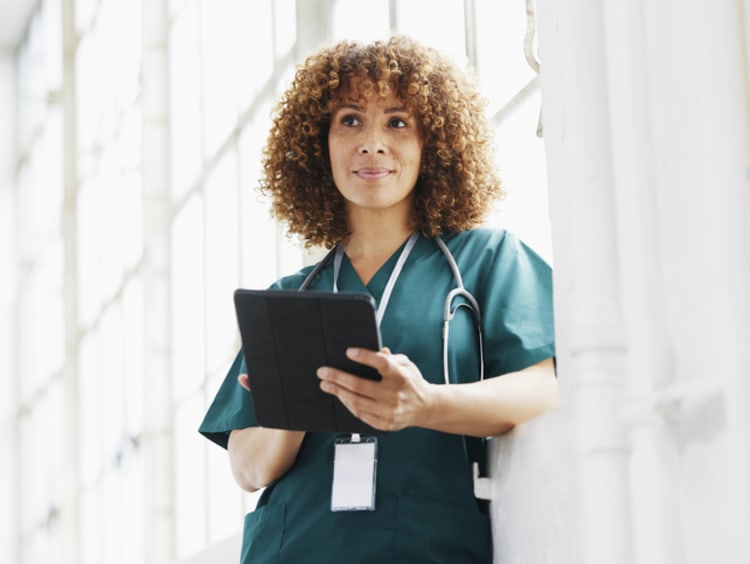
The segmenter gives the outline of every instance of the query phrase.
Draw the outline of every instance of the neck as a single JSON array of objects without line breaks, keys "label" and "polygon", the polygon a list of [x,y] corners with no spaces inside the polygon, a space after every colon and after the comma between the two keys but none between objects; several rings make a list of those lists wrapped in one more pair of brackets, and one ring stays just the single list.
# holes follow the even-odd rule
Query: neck
[{"label": "neck", "polygon": [[407,218],[368,218],[350,222],[352,233],[344,246],[349,257],[368,256],[376,256],[385,253],[389,256],[407,239],[414,229]]},{"label": "neck", "polygon": [[366,253],[390,248],[394,250],[405,240],[414,229],[413,224],[414,198],[413,194],[397,204],[383,208],[369,208],[351,205],[347,208],[347,221],[351,234],[345,246],[348,255],[361,252]]},{"label": "neck", "polygon": [[382,219],[375,221],[362,221],[352,222],[353,227],[351,236],[344,245],[345,251],[350,261],[362,280],[367,283],[374,274],[406,240],[414,230],[409,221],[402,218],[397,220],[393,219],[386,221]]},{"label": "neck", "polygon": [[413,230],[407,227],[395,229],[393,228],[382,227],[371,231],[358,231],[353,233],[345,245],[345,249],[349,257],[369,256],[375,256],[383,254],[391,255],[398,247],[400,247],[409,236]]}]

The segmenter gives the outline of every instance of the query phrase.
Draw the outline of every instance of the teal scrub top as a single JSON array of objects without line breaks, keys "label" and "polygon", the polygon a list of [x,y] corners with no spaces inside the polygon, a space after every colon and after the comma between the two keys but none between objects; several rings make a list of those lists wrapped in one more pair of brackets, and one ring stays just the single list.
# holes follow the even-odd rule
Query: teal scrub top
[{"label": "teal scrub top", "polygon": [[[307,433],[291,471],[265,489],[255,510],[245,517],[241,563],[353,562],[362,563],[491,563],[492,555],[490,523],[474,498],[472,476],[465,438],[418,427],[378,435],[376,506],[374,511],[332,512],[330,506],[335,439],[343,435],[328,433]],[[486,378],[520,370],[554,356],[554,338],[551,269],[542,258],[511,233],[494,229],[478,229],[442,236],[459,267],[465,285],[480,304],[484,342]],[[445,297],[456,285],[448,262],[434,240],[420,237],[408,258],[394,288],[380,328],[383,345],[410,358],[429,382],[443,383],[442,319]],[[251,395],[237,383],[237,375],[245,371],[244,358],[240,351],[198,430],[205,436],[226,449],[230,430],[256,426]],[[451,383],[477,381],[480,365],[476,332],[470,313],[461,307],[450,327],[449,358]],[[338,281],[339,291],[368,292],[378,302],[398,257],[400,248],[365,286],[345,256]],[[334,282],[331,260],[310,283],[309,290],[330,291]],[[275,282],[273,289],[297,289],[313,266]]]}]

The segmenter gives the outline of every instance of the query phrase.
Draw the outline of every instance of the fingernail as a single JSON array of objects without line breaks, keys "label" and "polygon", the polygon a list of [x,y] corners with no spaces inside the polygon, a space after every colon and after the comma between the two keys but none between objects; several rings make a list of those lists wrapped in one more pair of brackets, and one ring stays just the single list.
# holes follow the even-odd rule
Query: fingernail
[{"label": "fingernail", "polygon": [[329,375],[329,371],[326,367],[322,367],[317,370],[317,374],[319,378],[325,378]]},{"label": "fingernail", "polygon": [[360,350],[359,349],[354,347],[349,347],[351,348],[347,348],[346,352],[347,356],[351,358],[355,358],[360,354]]}]

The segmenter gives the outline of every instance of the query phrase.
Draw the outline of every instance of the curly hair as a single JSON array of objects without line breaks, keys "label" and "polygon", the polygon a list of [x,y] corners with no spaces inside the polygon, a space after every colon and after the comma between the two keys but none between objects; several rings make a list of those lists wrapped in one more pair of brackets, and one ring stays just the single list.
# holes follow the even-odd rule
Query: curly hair
[{"label": "curly hair", "polygon": [[280,99],[273,116],[273,123],[263,155],[263,174],[260,184],[262,193],[272,198],[272,215],[287,224],[289,234],[299,234],[308,246],[319,245],[329,248],[349,236],[343,198],[334,184],[328,149],[328,132],[332,115],[345,100],[375,94],[382,98],[394,95],[415,118],[423,144],[420,175],[415,190],[414,226],[427,238],[447,232],[458,232],[477,226],[482,222],[492,203],[504,194],[495,170],[491,130],[486,119],[485,104],[472,80],[450,60],[435,50],[403,36],[394,36],[387,40],[367,44],[345,41],[311,55],[297,70],[292,83]]}]

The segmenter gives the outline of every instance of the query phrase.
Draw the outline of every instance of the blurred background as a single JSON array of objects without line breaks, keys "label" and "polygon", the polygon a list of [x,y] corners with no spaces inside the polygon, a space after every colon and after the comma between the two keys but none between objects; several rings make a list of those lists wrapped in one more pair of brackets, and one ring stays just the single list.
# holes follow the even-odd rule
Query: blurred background
[{"label": "blurred background", "polygon": [[268,205],[256,192],[260,155],[269,126],[269,112],[300,61],[324,40],[385,38],[394,31],[409,34],[446,52],[476,72],[496,133],[498,165],[509,195],[489,222],[513,230],[552,262],[544,145],[537,133],[541,112],[533,3],[521,1],[405,0],[0,0],[0,438],[0,561],[24,563],[234,562],[243,515],[256,501],[233,485],[226,454],[197,435],[197,427],[239,345],[231,297],[236,286],[261,288],[314,259],[268,217]]}]

